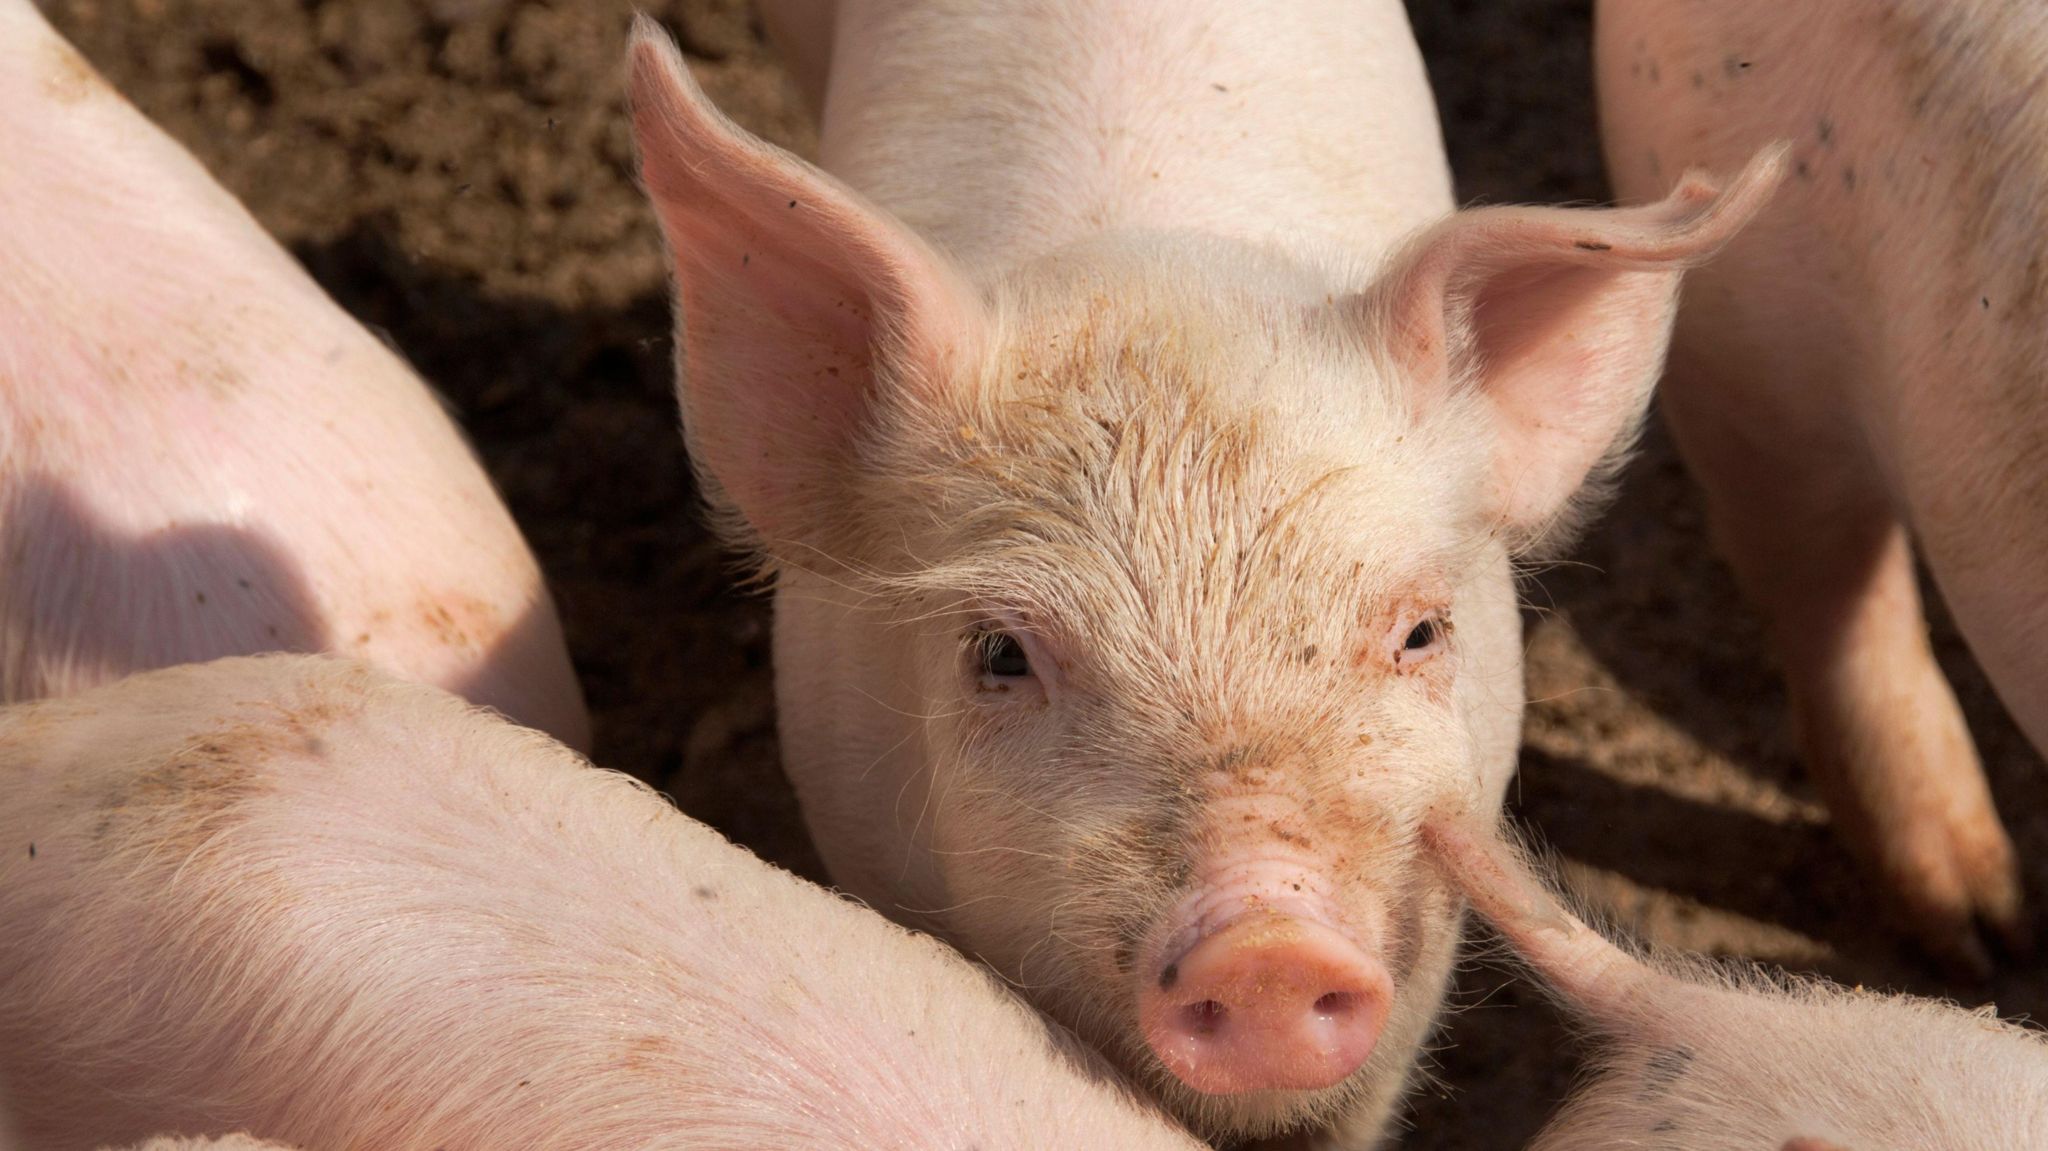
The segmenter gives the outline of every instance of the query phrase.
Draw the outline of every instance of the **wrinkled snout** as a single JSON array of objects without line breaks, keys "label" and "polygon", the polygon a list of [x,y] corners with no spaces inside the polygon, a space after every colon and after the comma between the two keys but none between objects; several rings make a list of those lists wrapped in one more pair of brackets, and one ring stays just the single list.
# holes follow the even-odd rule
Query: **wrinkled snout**
[{"label": "wrinkled snout", "polygon": [[1148,1042],[1165,1066],[1195,1091],[1220,1095],[1279,1090],[1314,1090],[1338,1083],[1358,1069],[1372,1052],[1384,1023],[1392,994],[1391,979],[1383,965],[1338,931],[1314,920],[1282,913],[1254,912],[1200,938],[1188,950],[1164,964],[1140,992],[1140,1021]]}]

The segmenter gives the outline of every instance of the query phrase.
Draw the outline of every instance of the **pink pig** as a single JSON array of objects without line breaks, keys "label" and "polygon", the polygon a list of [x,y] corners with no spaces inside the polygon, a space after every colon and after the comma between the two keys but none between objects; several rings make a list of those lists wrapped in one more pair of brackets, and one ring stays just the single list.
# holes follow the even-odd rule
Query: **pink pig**
[{"label": "pink pig", "polygon": [[1767,615],[1784,668],[1806,761],[1848,844],[1882,875],[1929,946],[1983,968],[1977,921],[2018,942],[2025,936],[2020,876],[1963,718],[1929,645],[1912,561],[1916,543],[1971,649],[2036,748],[2048,749],[2048,328],[2048,8],[1999,0],[1883,0],[1789,4],[1754,0],[1624,0],[1599,5],[1597,43],[1603,134],[1616,187],[1625,197],[1656,198],[1686,166],[1736,163],[1763,140],[1794,139],[1793,177],[1765,216],[1686,290],[1664,399],[1679,446],[1707,490],[1714,529],[1739,578]]},{"label": "pink pig", "polygon": [[671,245],[678,288],[679,386],[689,446],[721,524],[773,574],[780,734],[809,825],[836,881],[877,908],[985,960],[1112,1058],[1203,1134],[1228,1141],[1304,1130],[1321,1147],[1375,1146],[1437,1012],[1457,940],[1457,911],[1414,867],[1421,814],[1446,797],[1491,810],[1513,770],[1523,695],[1513,559],[1559,543],[1635,428],[1662,360],[1680,270],[1708,255],[1765,202],[1779,169],[1767,155],[1721,192],[1701,178],[1654,207],[1625,211],[1500,208],[1453,214],[1433,106],[1401,6],[1391,1],[983,4],[955,2],[771,6],[823,104],[822,171],[746,135],[709,106],[660,32],[643,23],[631,51],[632,102],[645,182]]},{"label": "pink pig", "polygon": [[558,743],[435,690],[333,657],[260,656],[147,673],[71,697],[0,709],[0,1075],[11,1085],[22,1142],[37,1151],[100,1147],[162,1133],[246,1132],[316,1151],[329,1149],[827,1151],[1083,1148],[1198,1151],[1192,1139],[1132,1102],[1067,1038],[950,949],[758,861],[625,776],[598,771]]},{"label": "pink pig", "polygon": [[397,356],[343,312],[196,162],[106,85],[25,0],[0,0],[0,320],[0,701],[62,695],[142,669],[264,650],[339,650],[456,691],[580,745],[589,727],[552,606],[533,558],[470,450],[433,395]]},{"label": "pink pig", "polygon": [[1423,838],[1444,874],[1604,1044],[1598,1062],[1601,1072],[1536,1139],[1530,1151],[1627,1151],[1669,1148],[1696,1151],[2015,1151],[2048,1147],[2048,1034],[2002,1022],[1989,1010],[1969,1012],[1945,1003],[1836,987],[1819,981],[1767,976],[1748,968],[1681,959],[1646,960],[1617,947],[1572,915],[1491,828],[1448,819],[1427,825]]}]

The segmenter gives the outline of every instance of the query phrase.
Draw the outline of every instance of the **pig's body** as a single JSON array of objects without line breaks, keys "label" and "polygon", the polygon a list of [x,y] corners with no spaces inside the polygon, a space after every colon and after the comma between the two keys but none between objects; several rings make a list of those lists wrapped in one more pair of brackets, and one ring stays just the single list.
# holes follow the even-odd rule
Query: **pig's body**
[{"label": "pig's body", "polygon": [[1184,232],[1268,243],[1306,260],[1372,268],[1415,231],[1452,211],[1450,182],[1432,95],[1402,7],[1382,0],[1194,0],[1167,10],[1113,3],[1071,2],[990,5],[964,0],[845,0],[836,7],[820,128],[820,165],[960,262],[971,277],[985,285],[1077,242],[1128,232]]},{"label": "pig's body", "polygon": [[588,724],[553,609],[535,562],[484,473],[435,398],[397,356],[343,312],[197,163],[110,89],[25,0],[0,0],[0,252],[0,701],[67,694],[142,669],[262,650],[339,651],[450,689],[580,745]]},{"label": "pig's body", "polygon": [[2048,291],[2048,8],[1999,0],[1818,0],[1805,4],[1616,0],[1599,7],[1598,50],[1602,115],[1610,168],[1624,197],[1657,197],[1684,166],[1721,164],[1774,137],[1795,140],[1794,175],[1762,220],[1687,288],[1664,398],[1680,447],[1707,489],[1716,533],[1746,588],[1768,614],[1785,669],[1807,760],[1848,841],[1881,871],[1933,946],[1978,961],[1973,917],[2011,933],[2021,921],[2019,876],[1961,715],[1929,648],[1911,560],[1916,542],[1972,650],[2037,748],[2048,748]]},{"label": "pig's body", "polygon": [[739,133],[714,113],[650,30],[635,42],[634,108],[645,177],[677,261],[681,394],[691,451],[725,526],[775,570],[777,691],[785,760],[834,879],[890,915],[937,931],[1009,976],[1211,1136],[1238,1139],[1315,1128],[1322,1146],[1374,1146],[1436,1011],[1456,943],[1455,912],[1411,867],[1416,821],[1434,800],[1497,805],[1513,766],[1523,688],[1510,556],[1571,517],[1573,493],[1633,425],[1660,356],[1676,269],[1708,252],[1768,191],[1767,165],[1721,202],[1702,185],[1636,216],[1509,209],[1452,217],[1433,107],[1399,4],[1201,2],[1169,5],[1089,3],[789,5],[769,12],[824,102],[821,156],[844,185]]},{"label": "pig's body", "polygon": [[1989,1010],[1968,1012],[1946,1003],[1837,987],[1819,981],[1768,977],[1752,969],[1687,960],[1646,961],[1617,947],[1577,919],[1488,827],[1433,823],[1426,838],[1451,881],[1602,1042],[1599,1074],[1536,1139],[1531,1151],[1615,1151],[1667,1147],[1698,1151],[2017,1151],[2048,1146],[2048,1034],[2002,1022]]},{"label": "pig's body", "polygon": [[[1398,3],[1204,1],[1175,6],[850,3],[839,5],[820,135],[821,165],[955,258],[983,290],[1052,253],[1091,243],[1111,257],[1125,254],[1104,233],[1161,232],[1238,238],[1346,262],[1341,281],[1354,290],[1400,240],[1451,211],[1449,176],[1427,78]],[[1003,898],[1004,890],[1038,883],[1015,866],[1029,856],[990,857],[972,881],[936,874],[934,857],[974,851],[991,828],[950,814],[927,766],[938,751],[900,721],[933,710],[929,653],[913,645],[873,642],[874,618],[830,576],[791,568],[776,586],[774,643],[784,759],[833,878],[874,905],[962,942],[1029,988],[1071,993],[1063,963],[1031,962],[1048,933],[1098,939],[1108,918],[1139,910],[1075,905],[1047,916]],[[1461,705],[1474,731],[1469,788],[1498,797],[1511,774],[1519,728],[1520,651],[1510,617],[1516,603],[1504,550],[1457,591],[1477,673]],[[1347,1147],[1371,1144],[1430,1025],[1452,955],[1450,934],[1422,937],[1401,980],[1410,992],[1379,1041],[1367,1096],[1352,1101]],[[1128,863],[1109,858],[1118,842],[1141,842],[1171,820],[1140,792],[1074,792],[1056,813],[1096,855],[1103,885],[1121,885]],[[1213,1130],[1271,1130],[1265,1119],[1293,1109],[1236,1096],[1191,1108]],[[1238,276],[1270,270],[1229,266],[1228,248],[1191,259],[1181,274],[1221,296],[1249,304]],[[1127,291],[1112,278],[1059,296],[1060,316],[1034,316],[1048,331],[1087,332],[1096,291]],[[1210,529],[1192,517],[1143,562],[1161,584],[1181,580],[1175,557],[1204,546],[1192,534]],[[1191,763],[1222,749],[1196,738],[1170,754]],[[1069,1004],[1061,1017],[1077,1023],[1119,1004]],[[1334,833],[1371,852],[1375,835],[1356,822]],[[1301,820],[1297,795],[1273,801],[1271,820]],[[1144,302],[1162,319],[1182,306],[1178,290]],[[1238,375],[1248,395],[1260,388],[1256,364],[1241,363]],[[1394,931],[1421,930],[1422,908],[1408,907]],[[1326,872],[1330,861],[1281,859],[1295,871]],[[1195,650],[1223,638],[1214,633],[1180,640]],[[1313,672],[1288,689],[1316,696]],[[1023,851],[1060,850],[1031,836]],[[1086,255],[1045,269],[1088,266]],[[1129,716],[1133,729],[1160,721]]]},{"label": "pig's body", "polygon": [[1116,1147],[1194,1150],[1194,1143],[1097,1080],[1044,1022],[951,951],[760,862],[625,777],[598,771],[561,746],[436,691],[335,659],[270,655],[152,673],[66,699],[19,705],[0,713],[0,923],[0,1072],[12,1085],[23,1144],[44,1151],[129,1142],[157,1133],[247,1132],[307,1148],[815,1149]]}]

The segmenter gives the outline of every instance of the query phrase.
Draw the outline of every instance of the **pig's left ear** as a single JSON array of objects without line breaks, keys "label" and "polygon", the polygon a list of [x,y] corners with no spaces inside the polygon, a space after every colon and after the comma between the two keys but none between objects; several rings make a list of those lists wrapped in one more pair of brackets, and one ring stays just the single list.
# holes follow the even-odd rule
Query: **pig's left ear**
[{"label": "pig's left ear", "polygon": [[1490,208],[1460,212],[1417,240],[1371,293],[1379,344],[1408,377],[1423,413],[1460,394],[1475,393],[1493,426],[1492,508],[1519,549],[1537,545],[1568,515],[1573,495],[1634,429],[1663,363],[1683,269],[1711,255],[1762,209],[1782,175],[1784,147],[1765,149],[1725,190],[1692,173],[1662,203],[1627,209]]}]

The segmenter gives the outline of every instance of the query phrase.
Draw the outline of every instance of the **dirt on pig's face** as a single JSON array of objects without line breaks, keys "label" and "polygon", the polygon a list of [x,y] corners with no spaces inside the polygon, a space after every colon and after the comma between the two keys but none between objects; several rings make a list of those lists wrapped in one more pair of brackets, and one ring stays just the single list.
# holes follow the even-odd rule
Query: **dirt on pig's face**
[{"label": "dirt on pig's face", "polygon": [[[1220,276],[1122,278],[1096,265],[1046,270],[999,304],[998,336],[974,387],[954,389],[948,401],[878,419],[857,498],[863,538],[891,541],[862,564],[879,604],[872,643],[907,647],[912,702],[889,721],[924,775],[907,785],[896,814],[932,857],[932,907],[909,908],[1105,1050],[1211,1137],[1264,1135],[1396,1097],[1438,1003],[1456,932],[1455,913],[1414,863],[1417,824],[1433,804],[1496,804],[1520,703],[1515,614],[1504,552],[1476,510],[1487,445],[1461,436],[1445,410],[1418,416],[1334,303],[1311,291],[1231,291]],[[1307,1088],[1234,1077],[1222,1091],[1174,1063],[1146,1012],[1223,1008],[1211,1000],[1153,1006],[1179,977],[1179,959],[1232,925],[1254,916],[1324,928],[1370,977],[1371,1054],[1351,1073],[1306,1074]]]}]

